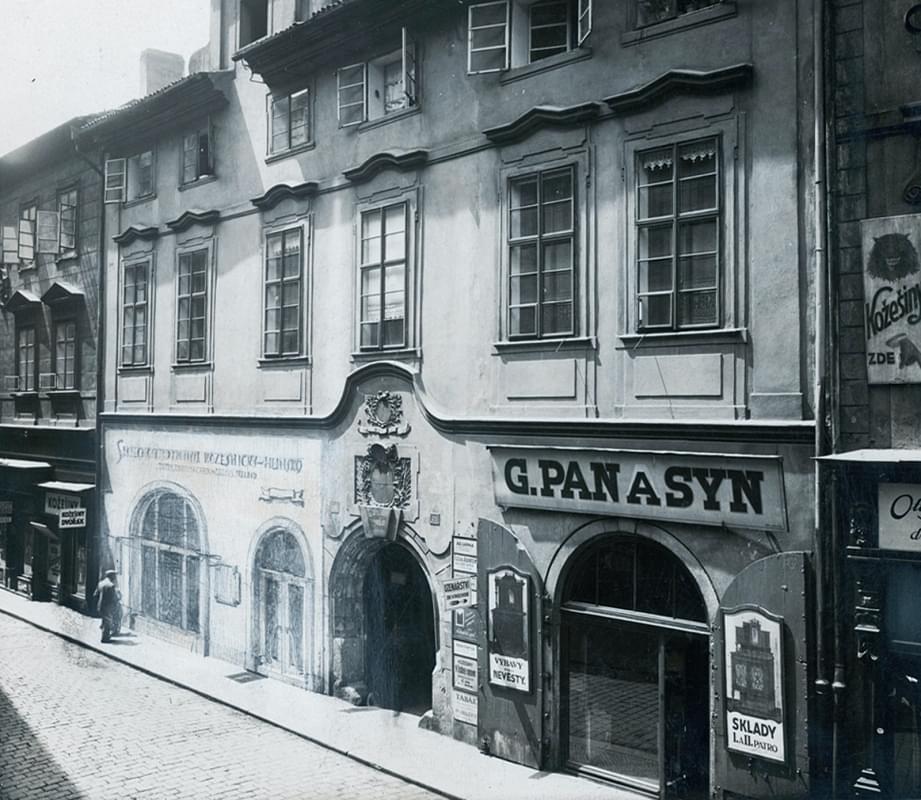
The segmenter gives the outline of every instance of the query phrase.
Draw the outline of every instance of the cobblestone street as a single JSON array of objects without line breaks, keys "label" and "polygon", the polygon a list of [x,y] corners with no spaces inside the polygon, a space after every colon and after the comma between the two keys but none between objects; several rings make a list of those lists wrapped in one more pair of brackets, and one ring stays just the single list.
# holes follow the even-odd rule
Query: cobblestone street
[{"label": "cobblestone street", "polygon": [[[0,635],[3,657],[0,661],[0,800],[127,798],[327,798],[419,798],[436,796],[278,729],[101,656],[0,613]],[[113,647],[132,647],[130,638]]]}]

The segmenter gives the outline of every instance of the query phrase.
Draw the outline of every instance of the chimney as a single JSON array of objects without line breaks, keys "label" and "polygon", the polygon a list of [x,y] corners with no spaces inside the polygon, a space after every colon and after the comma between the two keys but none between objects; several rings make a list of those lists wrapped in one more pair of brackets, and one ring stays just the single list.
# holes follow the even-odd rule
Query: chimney
[{"label": "chimney", "polygon": [[159,90],[183,77],[184,71],[184,58],[180,55],[154,49],[145,49],[140,55],[140,96],[145,96]]}]

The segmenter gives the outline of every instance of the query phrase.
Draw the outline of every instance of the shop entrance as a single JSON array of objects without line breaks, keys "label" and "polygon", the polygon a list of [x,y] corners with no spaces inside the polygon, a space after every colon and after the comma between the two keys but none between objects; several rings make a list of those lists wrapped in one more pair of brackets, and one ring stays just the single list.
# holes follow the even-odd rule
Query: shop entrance
[{"label": "shop entrance", "polygon": [[373,554],[368,563],[364,581],[365,657],[365,671],[368,693],[367,704],[421,715],[432,707],[432,673],[435,661],[435,625],[432,595],[424,573],[413,555],[402,544],[388,543]]},{"label": "shop entrance", "polygon": [[562,695],[564,747],[569,768],[620,782],[658,798],[707,798],[709,785],[709,630],[705,605],[696,584],[683,565],[664,547],[636,538],[605,537],[576,559],[565,586],[562,609]]}]

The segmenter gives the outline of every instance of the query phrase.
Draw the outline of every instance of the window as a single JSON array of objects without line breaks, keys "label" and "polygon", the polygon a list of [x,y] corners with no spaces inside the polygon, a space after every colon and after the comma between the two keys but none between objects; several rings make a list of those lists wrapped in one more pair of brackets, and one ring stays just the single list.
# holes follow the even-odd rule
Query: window
[{"label": "window", "polygon": [[510,338],[536,338],[575,334],[574,298],[575,294],[575,234],[574,173],[571,167],[541,172],[512,179],[509,187],[508,255],[508,329]]},{"label": "window", "polygon": [[37,365],[36,352],[36,330],[34,326],[17,327],[16,333],[17,341],[17,364],[18,390],[24,392],[36,391],[36,369]]},{"label": "window", "polygon": [[76,322],[72,320],[62,320],[55,323],[54,327],[55,388],[59,390],[77,390],[77,373],[76,369],[77,347]]},{"label": "window", "polygon": [[166,492],[158,495],[150,502],[143,516],[141,527],[141,569],[140,606],[143,614],[166,624],[189,631],[199,632],[199,608],[201,567],[200,538],[198,521],[189,501],[175,494]]},{"label": "window", "polygon": [[155,190],[153,150],[148,150],[136,154],[128,158],[108,159],[105,165],[105,200],[106,204],[129,202],[152,196]]},{"label": "window", "polygon": [[719,146],[716,137],[638,153],[636,197],[637,303],[639,329],[684,329],[716,326],[719,322],[720,218]]},{"label": "window", "polygon": [[242,47],[248,44],[266,36],[269,32],[270,27],[269,14],[269,0],[240,0],[239,11],[239,46]]},{"label": "window", "polygon": [[20,260],[29,263],[34,261],[36,246],[35,238],[38,212],[38,207],[35,202],[22,207],[20,214],[18,240],[18,255]]},{"label": "window", "polygon": [[266,243],[265,310],[263,356],[270,357],[297,355],[301,353],[301,321],[303,254],[303,235],[301,227],[267,235]]},{"label": "window", "polygon": [[123,288],[121,362],[121,366],[142,366],[147,364],[148,314],[148,291],[150,262],[146,260],[139,262],[126,264],[124,268],[124,283]]},{"label": "window", "polygon": [[407,203],[399,203],[361,213],[360,271],[360,349],[380,349],[404,346],[406,333],[407,239]]},{"label": "window", "polygon": [[178,262],[177,301],[177,335],[176,358],[178,363],[200,362],[206,360],[206,331],[208,264],[209,251],[208,248],[180,254]]},{"label": "window", "polygon": [[213,155],[212,140],[210,124],[206,124],[183,137],[182,164],[182,171],[181,182],[185,184],[193,182],[199,179],[213,174]]},{"label": "window", "polygon": [[472,74],[502,71],[512,67],[522,66],[564,53],[583,44],[590,34],[592,26],[592,0],[501,0],[497,2],[482,3],[468,7],[468,72]]},{"label": "window", "polygon": [[269,154],[280,153],[307,143],[310,139],[310,116],[309,93],[307,88],[297,92],[278,97],[270,97],[269,130]]},{"label": "window", "polygon": [[77,250],[77,224],[78,220],[77,213],[78,190],[75,186],[58,193],[58,203],[60,242],[60,250],[65,253]]},{"label": "window", "polygon": [[418,105],[418,74],[415,43],[404,27],[401,46],[385,55],[365,63],[354,64],[338,70],[338,103],[340,128],[379,118]]},{"label": "window", "polygon": [[637,0],[637,27],[642,27],[673,18],[695,11],[719,4],[723,0]]}]

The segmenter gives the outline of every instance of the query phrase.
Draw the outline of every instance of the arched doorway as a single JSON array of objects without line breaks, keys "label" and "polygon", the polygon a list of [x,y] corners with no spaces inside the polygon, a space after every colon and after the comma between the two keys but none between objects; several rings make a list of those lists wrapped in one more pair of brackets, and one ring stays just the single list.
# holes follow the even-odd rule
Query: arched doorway
[{"label": "arched doorway", "polygon": [[420,715],[432,707],[432,677],[437,651],[437,622],[432,590],[419,554],[402,538],[413,534],[402,532],[396,542],[366,537],[359,528],[346,540],[337,555],[330,574],[332,645],[332,681],[334,693],[352,701]]},{"label": "arched doorway", "polygon": [[261,538],[256,552],[254,565],[255,661],[258,672],[302,685],[306,683],[312,661],[310,628],[313,612],[313,579],[301,545],[294,533],[282,527],[273,527]]},{"label": "arched doorway", "polygon": [[420,715],[432,707],[432,672],[435,661],[434,617],[431,593],[424,573],[413,555],[401,544],[391,543],[376,551],[368,565],[364,583],[364,612],[366,623],[366,674],[369,704]]},{"label": "arched doorway", "polygon": [[697,585],[683,564],[663,546],[634,536],[606,536],[592,542],[574,557],[563,587],[561,611],[562,717],[563,748],[568,766],[589,774],[609,778],[661,798],[706,798],[709,790],[709,628],[706,607]]}]

